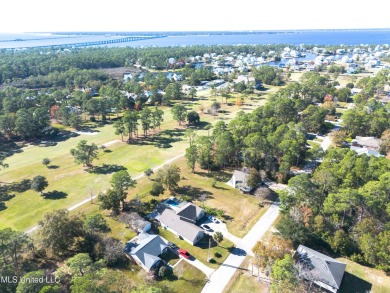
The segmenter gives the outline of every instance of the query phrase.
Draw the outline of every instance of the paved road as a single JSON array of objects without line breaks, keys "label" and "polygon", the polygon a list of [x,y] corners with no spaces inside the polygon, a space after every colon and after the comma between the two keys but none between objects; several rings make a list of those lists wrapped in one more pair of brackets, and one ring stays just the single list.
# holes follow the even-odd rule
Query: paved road
[{"label": "paved road", "polygon": [[330,121],[325,121],[331,123],[334,125],[334,128],[325,136],[323,141],[321,142],[321,146],[324,151],[326,151],[329,147],[331,145],[332,141],[331,135],[333,131],[336,131],[340,129],[341,122],[341,118],[340,121],[336,122]]},{"label": "paved road", "polygon": [[321,143],[321,148],[325,151],[327,150],[332,142],[332,140],[329,135],[330,134],[328,134]]},{"label": "paved road", "polygon": [[252,254],[252,249],[256,242],[260,240],[275,221],[279,214],[279,203],[274,203],[269,208],[237,246],[220,267],[212,274],[209,282],[205,286],[202,291],[202,293],[221,293],[235,273],[239,269],[247,269],[245,268],[240,268],[240,266],[244,260],[247,254]]},{"label": "paved road", "polygon": [[[99,195],[95,195],[93,196],[88,198],[80,202],[79,203],[68,208],[69,211],[72,211],[89,202],[97,197]],[[154,172],[168,164],[184,156],[185,155],[184,153],[182,154],[177,156],[166,161],[162,164],[158,166],[157,166],[152,169]],[[27,230],[26,231],[27,234],[29,234],[37,230],[39,226],[37,225]],[[145,176],[145,174],[141,174],[133,178],[134,180],[138,180]]]}]

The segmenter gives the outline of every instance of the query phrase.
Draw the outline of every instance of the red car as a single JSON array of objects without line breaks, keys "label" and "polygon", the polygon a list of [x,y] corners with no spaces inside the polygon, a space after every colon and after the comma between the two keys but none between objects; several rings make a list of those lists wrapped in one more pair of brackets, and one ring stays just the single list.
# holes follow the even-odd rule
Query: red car
[{"label": "red car", "polygon": [[182,256],[187,259],[190,259],[191,255],[185,250],[180,248],[179,250],[178,248],[178,254]]}]

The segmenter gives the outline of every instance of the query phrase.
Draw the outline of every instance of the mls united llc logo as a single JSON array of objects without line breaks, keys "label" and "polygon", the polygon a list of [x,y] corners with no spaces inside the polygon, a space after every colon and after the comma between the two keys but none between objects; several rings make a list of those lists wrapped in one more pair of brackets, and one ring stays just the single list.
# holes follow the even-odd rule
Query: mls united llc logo
[{"label": "mls united llc logo", "polygon": [[25,278],[23,277],[19,278],[16,276],[0,276],[0,283],[38,283],[43,284],[43,283],[47,284],[60,283],[60,278],[50,275],[49,276],[41,277],[29,277]]}]

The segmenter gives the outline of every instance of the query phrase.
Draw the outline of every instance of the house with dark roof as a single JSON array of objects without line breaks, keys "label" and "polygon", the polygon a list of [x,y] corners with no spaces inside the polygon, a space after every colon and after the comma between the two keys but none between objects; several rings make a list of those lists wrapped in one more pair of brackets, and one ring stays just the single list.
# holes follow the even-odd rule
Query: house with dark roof
[{"label": "house with dark roof", "polygon": [[176,213],[179,216],[181,220],[189,222],[194,224],[204,217],[205,213],[203,209],[199,207],[198,206],[188,202],[177,210]]},{"label": "house with dark roof", "polygon": [[298,267],[300,276],[305,279],[312,282],[317,285],[331,292],[335,293],[340,289],[346,265],[339,261],[321,253],[302,245],[299,245],[294,256],[296,262],[296,266]]},{"label": "house with dark roof", "polygon": [[204,232],[201,228],[197,226],[187,218],[185,216],[184,218],[176,213],[174,210],[168,208],[163,211],[161,215],[157,217],[162,227],[170,231],[179,237],[191,244],[194,245],[200,240],[204,237]]},{"label": "house with dark roof", "polygon": [[157,235],[151,235],[147,233],[142,233],[128,242],[127,242],[124,248],[124,251],[129,258],[134,261],[144,269],[144,270],[149,271],[157,268],[165,262],[159,257],[164,253],[167,252],[169,248],[168,249],[167,241],[161,237]]}]

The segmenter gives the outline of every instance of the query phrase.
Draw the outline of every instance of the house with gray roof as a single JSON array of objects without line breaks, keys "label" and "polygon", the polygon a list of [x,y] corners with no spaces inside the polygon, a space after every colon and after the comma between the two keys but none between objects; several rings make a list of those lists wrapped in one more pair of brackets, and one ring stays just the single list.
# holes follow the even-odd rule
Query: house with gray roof
[{"label": "house with gray roof", "polygon": [[351,146],[350,149],[351,150],[355,151],[358,155],[362,155],[364,154],[368,156],[372,156],[379,157],[383,156],[376,150],[369,149],[365,147],[363,147]]},{"label": "house with gray roof", "polygon": [[167,241],[161,237],[157,235],[151,235],[147,233],[141,233],[136,237],[126,243],[124,250],[127,256],[141,266],[144,270],[149,271],[155,269],[164,263],[164,262],[159,256],[168,251]]},{"label": "house with gray roof", "polygon": [[164,210],[160,216],[156,217],[160,222],[162,227],[170,231],[179,237],[191,244],[194,245],[201,239],[204,237],[204,232],[202,229],[195,225],[193,221],[196,219],[197,211],[191,207],[177,212],[171,209],[167,208]]},{"label": "house with gray roof", "polygon": [[179,216],[181,220],[189,222],[194,224],[204,217],[205,213],[203,209],[199,207],[198,206],[188,202],[177,210],[176,213]]},{"label": "house with gray roof", "polygon": [[234,188],[238,188],[241,186],[246,186],[247,176],[248,178],[248,173],[242,171],[236,170],[235,170],[230,180],[226,183]]},{"label": "house with gray roof", "polygon": [[331,292],[335,293],[340,289],[346,265],[347,264],[342,263],[337,260],[302,245],[299,245],[293,258],[296,260],[296,265],[299,269],[300,276],[307,280],[312,282],[317,285]]},{"label": "house with gray roof", "polygon": [[354,146],[366,148],[373,150],[379,150],[381,143],[382,143],[381,139],[380,139],[373,137],[368,137],[356,136],[356,138],[352,140],[352,145]]}]

